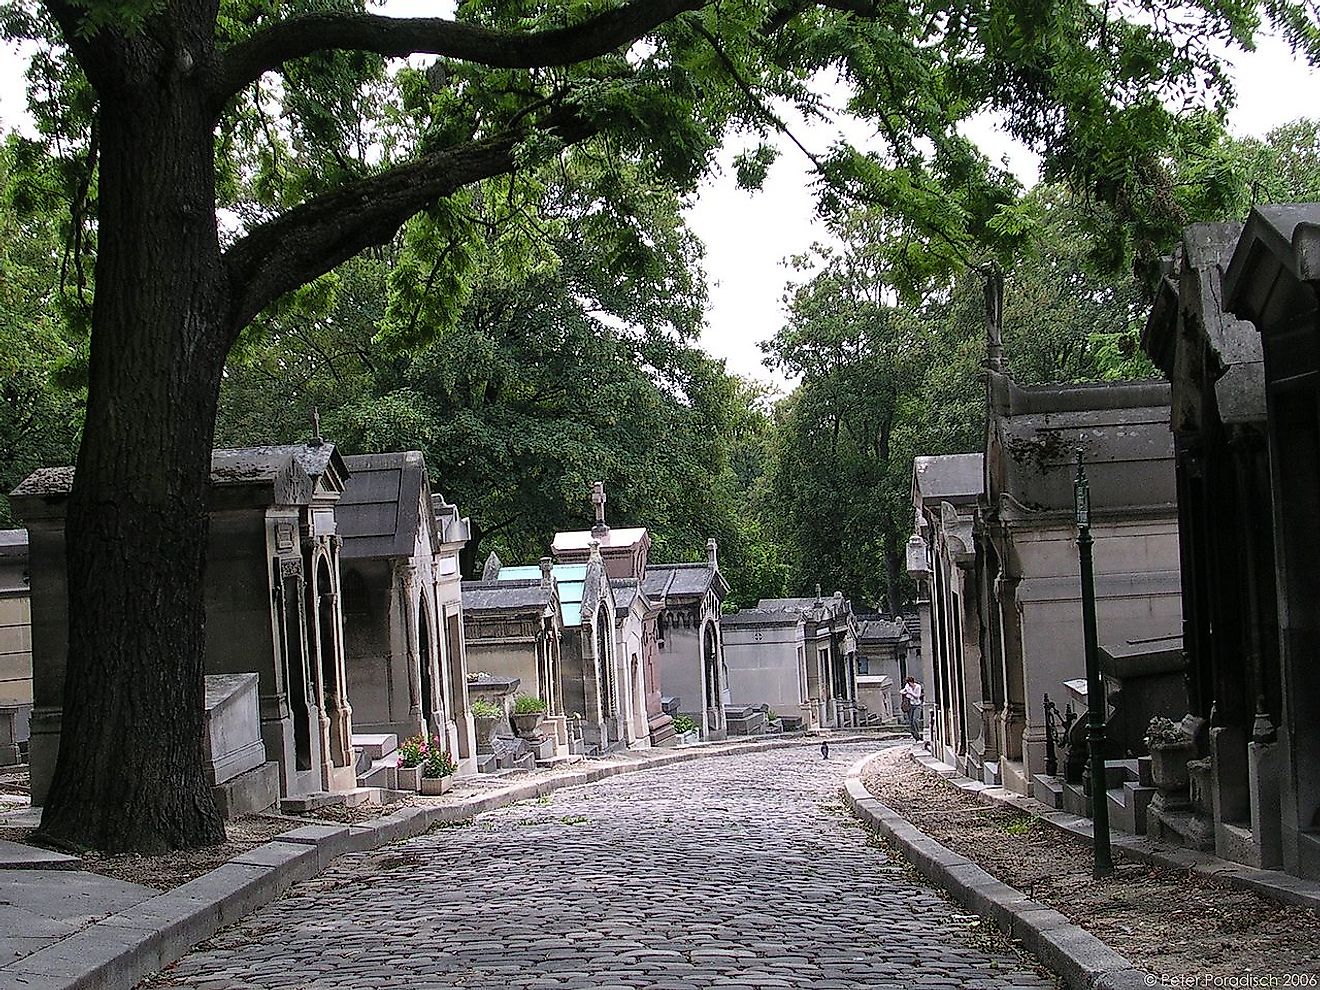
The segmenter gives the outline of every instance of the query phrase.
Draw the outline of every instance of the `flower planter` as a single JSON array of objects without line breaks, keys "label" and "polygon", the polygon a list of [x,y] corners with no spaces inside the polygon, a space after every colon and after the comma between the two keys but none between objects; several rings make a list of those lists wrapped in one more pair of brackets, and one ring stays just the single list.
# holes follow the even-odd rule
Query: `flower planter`
[{"label": "flower planter", "polygon": [[415,792],[419,790],[421,778],[421,764],[411,767],[398,766],[397,771],[397,789]]},{"label": "flower planter", "polygon": [[1171,794],[1187,790],[1190,780],[1190,773],[1187,765],[1188,761],[1195,758],[1195,744],[1190,740],[1174,744],[1153,742],[1149,745],[1153,783],[1162,793]]},{"label": "flower planter", "polygon": [[545,714],[541,712],[532,712],[512,715],[512,721],[515,731],[519,737],[529,738],[537,734],[540,726],[545,718]]},{"label": "flower planter", "polygon": [[680,733],[676,735],[676,745],[692,745],[700,742],[700,733],[698,729],[693,729],[686,732]]},{"label": "flower planter", "polygon": [[445,794],[453,787],[453,775],[435,778],[420,777],[420,793],[425,796],[437,796]]}]

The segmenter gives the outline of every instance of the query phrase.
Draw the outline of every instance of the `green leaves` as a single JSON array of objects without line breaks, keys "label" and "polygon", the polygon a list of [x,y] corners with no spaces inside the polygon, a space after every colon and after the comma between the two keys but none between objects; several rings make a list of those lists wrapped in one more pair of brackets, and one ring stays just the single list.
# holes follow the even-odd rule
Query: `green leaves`
[{"label": "green leaves", "polygon": [[774,146],[762,143],[752,149],[742,152],[735,156],[733,164],[739,188],[750,190],[757,190],[761,189],[767,177],[770,166],[774,163],[778,156],[777,150]]}]

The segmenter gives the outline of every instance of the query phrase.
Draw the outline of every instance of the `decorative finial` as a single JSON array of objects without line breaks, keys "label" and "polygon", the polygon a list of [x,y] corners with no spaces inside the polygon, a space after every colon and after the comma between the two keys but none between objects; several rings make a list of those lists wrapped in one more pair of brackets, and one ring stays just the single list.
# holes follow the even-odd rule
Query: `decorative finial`
[{"label": "decorative finial", "polygon": [[314,406],[311,414],[313,431],[313,438],[310,445],[319,446],[324,443],[321,432],[321,425],[319,412],[319,408]]},{"label": "decorative finial", "polygon": [[986,272],[984,285],[987,341],[986,367],[992,371],[1003,373],[1006,369],[1002,343],[1004,274],[996,268]]}]

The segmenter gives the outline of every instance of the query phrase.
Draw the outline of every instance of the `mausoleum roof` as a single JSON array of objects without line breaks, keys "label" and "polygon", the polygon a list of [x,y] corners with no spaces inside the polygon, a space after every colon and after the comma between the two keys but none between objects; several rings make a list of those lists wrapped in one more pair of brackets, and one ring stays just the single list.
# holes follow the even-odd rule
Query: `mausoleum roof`
[{"label": "mausoleum roof", "polygon": [[1176,254],[1170,260],[1172,272],[1163,278],[1142,335],[1142,347],[1173,385],[1172,425],[1176,432],[1198,432],[1203,426],[1203,406],[1207,398],[1213,402],[1213,413],[1223,423],[1259,423],[1265,420],[1265,394],[1262,341],[1258,330],[1250,323],[1224,310],[1223,278],[1243,231],[1241,224],[1192,224],[1184,230]]},{"label": "mausoleum roof", "polygon": [[1253,207],[1223,278],[1224,309],[1258,325],[1271,323],[1275,317],[1315,308],[1314,297],[1306,283],[1320,281],[1320,202]]},{"label": "mausoleum roof", "polygon": [[[557,587],[562,621],[566,627],[581,625],[584,599],[588,574],[588,564],[554,564],[551,571]],[[535,581],[539,585],[542,575],[540,565],[502,566],[495,581],[501,583],[508,581],[527,582]]]},{"label": "mausoleum roof", "polygon": [[612,528],[600,535],[595,535],[591,530],[560,532],[555,535],[552,546],[554,552],[573,551],[585,551],[589,549],[591,540],[598,540],[602,552],[612,549],[632,548],[647,538],[647,530],[643,528]]},{"label": "mausoleum roof", "polygon": [[257,446],[237,448],[219,448],[212,451],[212,484],[233,484],[258,483],[272,479],[284,471],[291,458],[312,480],[327,475],[335,476],[341,484],[347,479],[349,472],[334,443],[327,441],[317,443]]},{"label": "mausoleum roof", "polygon": [[984,491],[984,455],[980,453],[953,454],[915,457],[913,463],[913,490],[924,500],[938,500],[954,502],[976,500]]},{"label": "mausoleum roof", "polygon": [[28,556],[29,542],[29,537],[26,529],[13,529],[11,530],[0,530],[0,558],[13,559],[24,559]]},{"label": "mausoleum roof", "polygon": [[552,599],[552,589],[543,586],[539,579],[535,580],[502,580],[490,582],[462,582],[462,604],[465,611],[475,612],[488,611],[519,611],[548,608]]},{"label": "mausoleum roof", "polygon": [[641,592],[637,582],[630,578],[611,580],[610,584],[614,594],[616,605],[616,610],[620,613],[626,612]]},{"label": "mausoleum roof", "polygon": [[910,639],[905,622],[881,615],[858,615],[858,642],[869,641],[879,643],[895,643]]},{"label": "mausoleum roof", "polygon": [[1152,381],[1020,386],[1002,373],[991,371],[989,377],[990,402],[987,453],[991,503],[1002,512],[1005,499],[1015,512],[1074,512],[1075,450],[1082,450],[1093,511],[1155,512],[1173,514],[1176,504],[1169,383]]},{"label": "mausoleum roof", "polygon": [[336,512],[337,531],[344,540],[342,554],[345,559],[364,558],[410,557],[415,553],[419,536],[430,531],[423,513],[423,505],[431,510],[431,494],[423,455],[417,451],[354,455],[343,458],[352,474]]},{"label": "mausoleum roof", "polygon": [[746,625],[791,626],[797,625],[801,620],[801,615],[778,609],[768,609],[756,607],[748,607],[721,616],[721,624],[728,626]]},{"label": "mausoleum roof", "polygon": [[[271,486],[274,490],[272,497],[277,504],[288,505],[309,504],[315,496],[319,479],[326,478],[326,488],[333,493],[339,491],[349,474],[343,459],[337,452],[333,443],[325,441],[318,444],[270,445],[239,448],[220,448],[212,451],[210,483],[213,488],[224,489]],[[56,505],[68,495],[73,483],[74,469],[71,465],[37,469],[27,476],[10,494],[19,503]]]},{"label": "mausoleum roof", "polygon": [[684,562],[667,564],[653,564],[648,568],[647,579],[655,575],[658,581],[664,580],[664,593],[666,597],[680,599],[702,598],[714,587],[721,599],[729,590],[718,570],[708,562]]}]

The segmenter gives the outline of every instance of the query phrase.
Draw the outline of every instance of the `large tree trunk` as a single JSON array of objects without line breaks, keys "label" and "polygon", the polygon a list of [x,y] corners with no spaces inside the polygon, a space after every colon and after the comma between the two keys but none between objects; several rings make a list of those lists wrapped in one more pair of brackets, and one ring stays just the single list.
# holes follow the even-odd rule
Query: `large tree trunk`
[{"label": "large tree trunk", "polygon": [[41,826],[46,836],[72,846],[146,852],[219,843],[225,834],[203,772],[204,644],[203,577],[208,533],[207,490],[218,388],[227,347],[226,294],[214,217],[213,125],[187,60],[149,66],[138,84],[102,96],[99,237],[87,416],[66,525],[69,590],[69,651],[59,758]]}]

